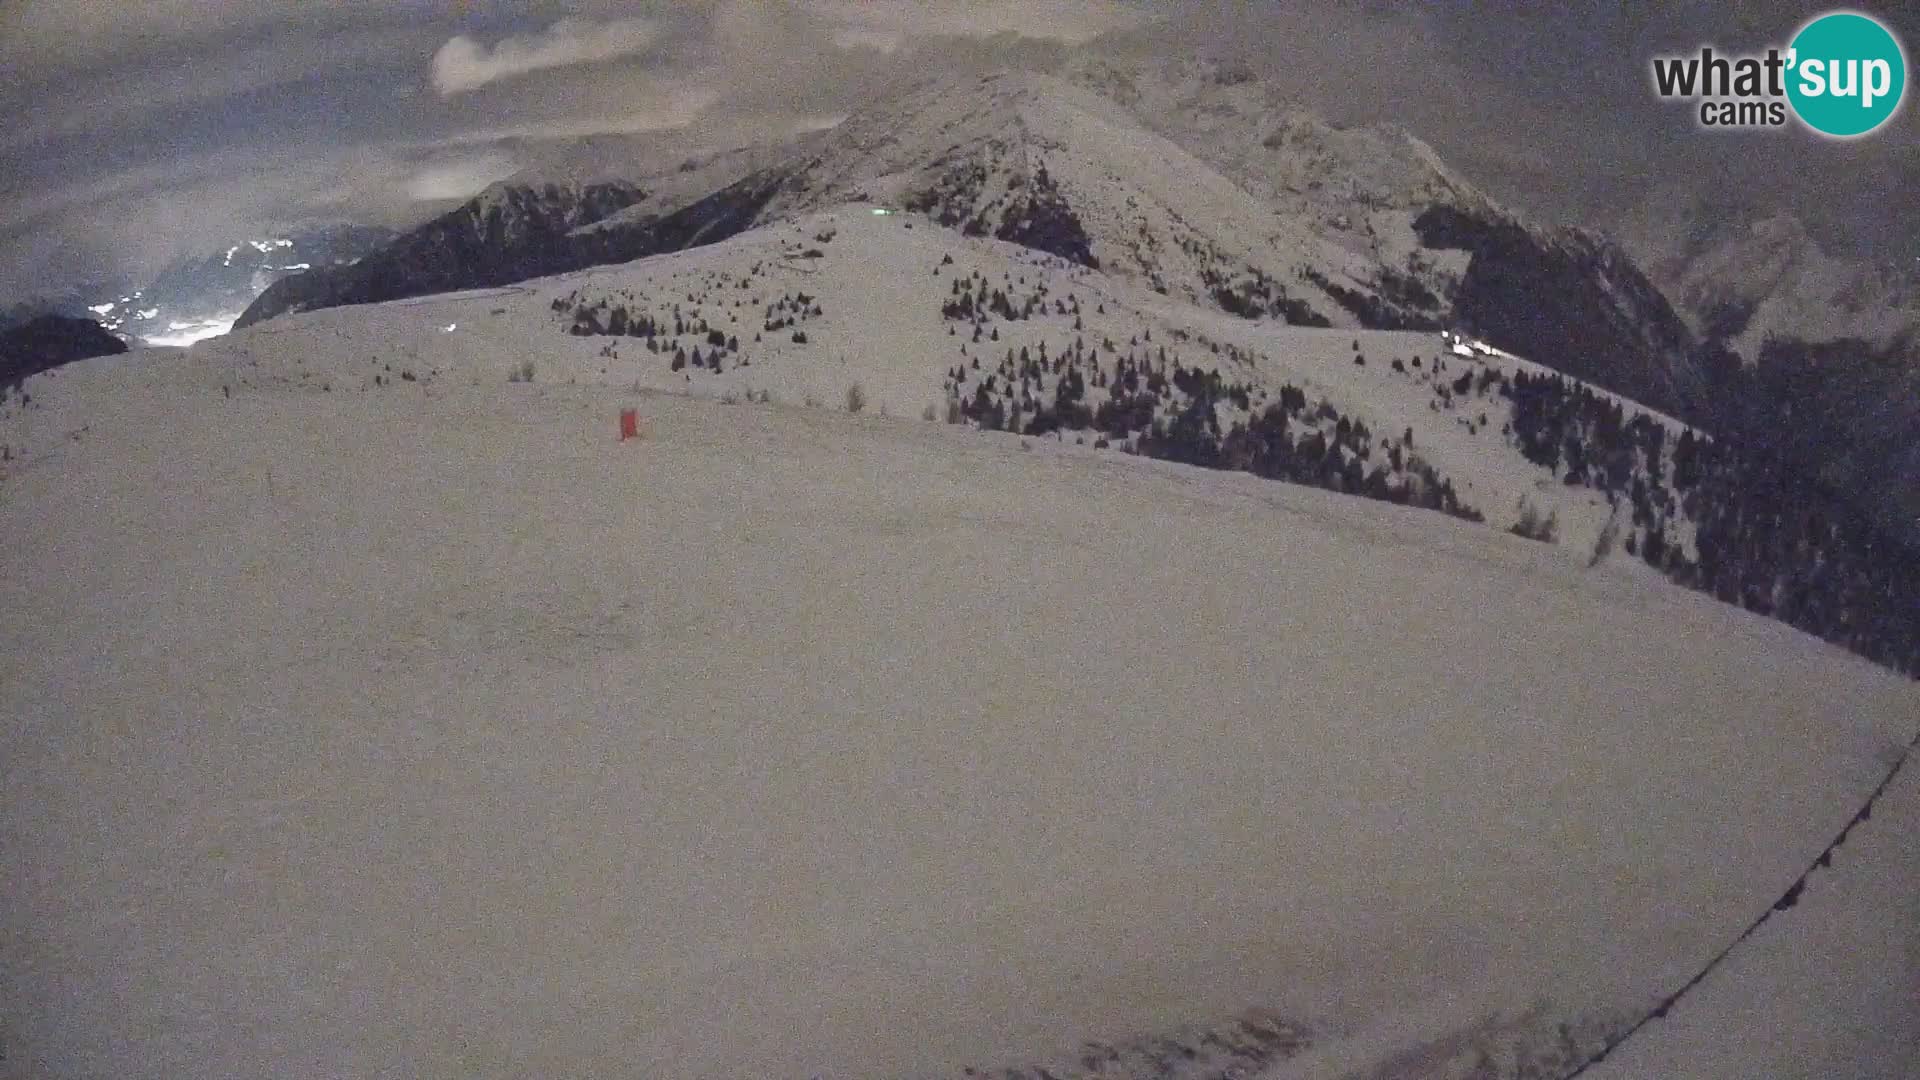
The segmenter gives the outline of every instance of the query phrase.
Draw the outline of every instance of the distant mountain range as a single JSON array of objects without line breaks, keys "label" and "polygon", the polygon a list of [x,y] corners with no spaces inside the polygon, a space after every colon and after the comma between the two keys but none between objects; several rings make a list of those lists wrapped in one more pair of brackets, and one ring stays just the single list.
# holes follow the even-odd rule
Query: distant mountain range
[{"label": "distant mountain range", "polygon": [[1883,521],[1920,536],[1920,401],[1911,360],[1920,293],[1910,274],[1849,264],[1824,254],[1792,219],[1716,216],[1704,208],[1671,210],[1672,220],[1621,222],[1622,243],[1599,232],[1540,224],[1485,195],[1412,134],[1393,126],[1343,127],[1301,110],[1244,70],[1200,61],[1131,59],[1084,51],[1054,68],[935,78],[888,93],[830,129],[725,152],[683,156],[685,142],[607,142],[563,168],[519,175],[399,237],[363,230],[246,244],[178,268],[106,307],[108,328],[154,341],[178,340],[298,312],[500,285],[711,244],[755,227],[853,201],[918,214],[967,235],[999,238],[1238,317],[1315,327],[1462,331],[1701,426],[1768,446],[1834,487],[1855,491]]},{"label": "distant mountain range", "polygon": [[353,266],[309,271],[271,287],[237,322],[241,327],[288,312],[493,285],[717,241],[761,223],[854,198],[925,213],[962,232],[1007,239],[1247,317],[1306,325],[1430,329],[1457,326],[1669,409],[1705,395],[1688,359],[1691,338],[1683,321],[1624,253],[1596,234],[1535,226],[1494,202],[1448,169],[1426,145],[1395,127],[1343,129],[1290,107],[1257,82],[1204,63],[1133,64],[1090,55],[1052,74],[1023,72],[933,80],[855,114],[834,128],[779,145],[729,153],[619,183],[503,183]]},{"label": "distant mountain range", "polygon": [[10,310],[0,321],[18,323],[45,313],[93,320],[107,331],[135,343],[181,345],[226,332],[237,317],[260,293],[282,278],[315,269],[332,269],[345,266],[393,241],[397,234],[385,228],[351,224],[336,224],[236,242],[218,250],[175,261],[147,281],[116,280],[89,283],[62,296],[31,302]]},{"label": "distant mountain range", "polygon": [[1835,256],[1819,243],[1796,216],[1739,204],[1698,202],[1645,208],[1620,223],[1619,234],[1702,337],[1719,339],[1751,362],[1770,338],[1789,338],[1812,342],[1859,340],[1878,350],[1920,360],[1920,260],[1896,263]]},{"label": "distant mountain range", "polygon": [[294,275],[268,289],[237,321],[242,326],[290,312],[495,285],[713,243],[755,226],[851,200],[926,214],[945,227],[1010,241],[1244,317],[1310,326],[1462,331],[1713,430],[1740,431],[1805,461],[1810,471],[1845,489],[1864,487],[1876,515],[1920,536],[1920,398],[1911,392],[1913,331],[1920,304],[1911,276],[1828,258],[1792,220],[1714,219],[1700,211],[1679,222],[1622,222],[1629,247],[1597,231],[1544,225],[1498,203],[1449,168],[1428,145],[1396,126],[1341,127],[1300,109],[1242,69],[1188,60],[1126,60],[1088,51],[1053,69],[938,78],[885,96],[825,132],[675,164],[636,165],[629,180],[508,180],[355,264]]},{"label": "distant mountain range", "polygon": [[1846,492],[1885,524],[1911,536],[1920,536],[1920,266],[1842,257],[1827,250],[1792,215],[1770,212],[1733,200],[1650,206],[1618,223],[1622,241],[1635,251],[1694,332],[1696,361],[1713,393],[1692,415],[1701,423],[1817,475],[1833,490]]}]

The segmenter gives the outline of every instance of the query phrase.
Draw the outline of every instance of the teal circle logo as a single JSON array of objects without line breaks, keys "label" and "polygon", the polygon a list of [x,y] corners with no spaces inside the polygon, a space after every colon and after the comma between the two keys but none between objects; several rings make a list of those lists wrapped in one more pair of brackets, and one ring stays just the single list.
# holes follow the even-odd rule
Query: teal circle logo
[{"label": "teal circle logo", "polygon": [[1906,87],[1906,59],[1900,43],[1888,29],[1871,17],[1851,12],[1837,12],[1818,17],[1803,27],[1790,45],[1787,95],[1797,116],[1815,131],[1838,138],[1853,138],[1876,130],[1899,110]]}]

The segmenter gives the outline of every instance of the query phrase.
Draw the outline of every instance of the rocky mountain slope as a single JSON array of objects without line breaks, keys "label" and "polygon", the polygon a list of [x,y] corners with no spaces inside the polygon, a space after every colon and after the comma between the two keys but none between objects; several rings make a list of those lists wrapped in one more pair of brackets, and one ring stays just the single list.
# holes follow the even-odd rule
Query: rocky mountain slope
[{"label": "rocky mountain slope", "polygon": [[352,267],[294,275],[275,284],[251,304],[235,323],[242,328],[272,314],[376,301],[485,284],[498,284],[571,269],[578,265],[565,241],[572,228],[636,203],[646,195],[638,186],[621,183],[531,187],[501,182],[455,210],[409,232]]},{"label": "rocky mountain slope", "polygon": [[[89,319],[88,305],[97,293],[97,282],[92,285],[75,287],[59,295],[41,295],[25,301],[17,301],[0,305],[0,332],[16,327],[44,315],[56,315],[77,319]],[[116,282],[106,288],[111,293],[120,288],[120,283]]]},{"label": "rocky mountain slope", "polygon": [[127,344],[92,321],[55,315],[43,315],[0,331],[0,387],[15,387],[28,377],[83,359],[128,352]]},{"label": "rocky mountain slope", "polygon": [[[1397,319],[1391,308],[1365,298],[1369,290],[1389,303],[1413,281],[1432,289],[1444,305],[1429,306],[1428,315],[1502,346],[1666,409],[1679,411],[1701,400],[1701,377],[1686,355],[1690,337],[1663,297],[1622,248],[1591,230],[1541,227],[1500,206],[1447,166],[1427,145],[1397,125],[1341,127],[1300,109],[1241,67],[1176,58],[1122,61],[1088,52],[1066,65],[1064,77],[1126,104],[1130,113],[1290,219],[1302,222],[1374,265],[1372,288],[1350,302],[1366,326],[1391,326]],[[1425,271],[1448,260],[1462,272],[1433,276]]]},{"label": "rocky mountain slope", "polygon": [[1748,362],[1755,361],[1768,338],[1789,338],[1812,343],[1854,339],[1920,364],[1920,263],[1895,264],[1836,257],[1814,239],[1800,220],[1786,212],[1766,212],[1736,203],[1718,206],[1699,204],[1650,208],[1621,222],[1620,233],[1641,255],[1648,270],[1703,337],[1722,340]]},{"label": "rocky mountain slope", "polygon": [[1908,267],[1837,258],[1823,249],[1796,218],[1733,202],[1655,207],[1621,221],[1621,231],[1697,331],[1696,368],[1708,387],[1706,403],[1688,414],[1698,422],[1812,475],[1833,492],[1850,493],[1860,507],[1909,539],[1920,537],[1920,272]]},{"label": "rocky mountain slope", "polygon": [[582,179],[579,175],[604,175],[605,164],[560,169],[558,178],[520,175],[495,184],[468,202],[407,233],[351,266],[315,270],[280,281],[254,301],[235,323],[241,328],[281,314],[515,282],[598,264],[615,263],[695,243],[714,232],[730,236],[728,228],[714,229],[707,216],[729,217],[720,207],[728,202],[724,191],[781,149],[756,147],[686,159],[662,171],[631,179]]}]

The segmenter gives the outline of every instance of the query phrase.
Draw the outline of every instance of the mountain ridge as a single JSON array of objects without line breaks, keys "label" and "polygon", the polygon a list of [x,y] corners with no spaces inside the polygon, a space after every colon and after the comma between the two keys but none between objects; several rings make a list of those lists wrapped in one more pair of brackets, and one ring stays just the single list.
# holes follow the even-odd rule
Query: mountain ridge
[{"label": "mountain ridge", "polygon": [[[552,364],[554,377],[755,400],[755,393],[881,409],[1265,477],[1432,510],[1540,539],[1601,562],[1617,550],[1658,575],[1800,628],[1901,670],[1920,671],[1920,630],[1904,607],[1920,597],[1888,552],[1912,545],[1866,519],[1853,489],[1828,483],[1805,447],[1715,437],[1634,397],[1458,333],[1303,326],[1258,319],[990,235],[930,226],[927,217],[875,213],[861,201],[772,220],[710,245],[502,288],[404,301],[398,311],[436,311],[441,330],[420,341],[412,320],[358,346],[370,356],[401,353],[436,370],[473,364],[460,350],[506,348],[515,365]],[[779,176],[759,176],[739,194],[730,229],[787,190]],[[1461,244],[1482,242],[1472,219],[1423,225]],[[245,332],[303,335],[318,312]],[[1595,251],[1590,234],[1568,233],[1569,262]],[[1554,264],[1545,262],[1539,287],[1552,291]],[[532,368],[515,366],[506,377],[530,381]],[[860,194],[858,175],[838,190]]]},{"label": "mountain ridge", "polygon": [[[1569,369],[1666,409],[1685,408],[1698,396],[1689,331],[1625,255],[1597,236],[1539,229],[1499,206],[1445,166],[1431,148],[1397,127],[1339,129],[1214,65],[1127,65],[1110,59],[1072,63],[1058,73],[1015,70],[929,78],[779,152],[712,172],[704,197],[730,208],[723,228],[659,228],[662,219],[701,200],[684,186],[666,206],[654,209],[640,182],[624,197],[597,203],[589,189],[543,190],[568,229],[535,230],[495,253],[446,246],[430,238],[473,228],[514,185],[502,185],[354,269],[291,279],[250,307],[240,326],[287,311],[490,285],[648,255],[847,201],[866,200],[923,214],[945,226],[1014,241],[1242,315],[1307,325],[1432,329],[1463,320],[1494,344],[1551,358],[1563,353]],[[1435,213],[1455,215],[1448,243],[1430,243],[1414,223]],[[719,195],[752,173],[762,204],[743,214],[742,191]],[[1554,281],[1551,290],[1515,289],[1541,271]],[[1543,302],[1558,308],[1551,319],[1536,314]],[[1605,356],[1584,362],[1597,340]]]},{"label": "mountain ridge", "polygon": [[26,378],[82,360],[128,352],[128,345],[91,320],[52,314],[43,314],[0,331],[0,388],[20,385]]},{"label": "mountain ridge", "polygon": [[[906,213],[964,234],[1008,240],[1166,295],[1256,321],[1352,329],[1456,330],[1714,431],[1758,445],[1803,447],[1808,475],[1870,475],[1859,497],[1884,523],[1920,537],[1920,456],[1902,449],[1897,433],[1920,430],[1920,405],[1907,407],[1900,382],[1866,359],[1808,372],[1805,351],[1781,345],[1761,365],[1729,361],[1728,328],[1681,310],[1609,232],[1539,225],[1494,201],[1448,167],[1428,145],[1396,125],[1341,127],[1294,107],[1263,83],[1230,66],[1189,61],[1127,61],[1084,55],[1057,68],[934,76],[906,85],[834,126],[773,147],[745,148],[662,171],[598,206],[587,189],[506,183],[360,266],[288,279],[248,310],[243,326],[280,312],[481,287],[685,249],[853,201]],[[522,202],[551,204],[553,224],[490,242],[476,221]],[[1886,435],[1851,430],[1848,415],[1880,416]],[[434,239],[451,231],[465,247]]]}]

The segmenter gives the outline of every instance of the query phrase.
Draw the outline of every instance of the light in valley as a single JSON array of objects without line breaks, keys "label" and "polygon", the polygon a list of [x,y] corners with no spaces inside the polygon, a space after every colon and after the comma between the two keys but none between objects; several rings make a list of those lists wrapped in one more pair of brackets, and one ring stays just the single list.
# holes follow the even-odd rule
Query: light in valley
[{"label": "light in valley", "polygon": [[237,313],[211,319],[169,322],[167,333],[144,337],[144,342],[151,346],[174,347],[186,347],[211,338],[222,336],[230,332],[238,317]]}]

